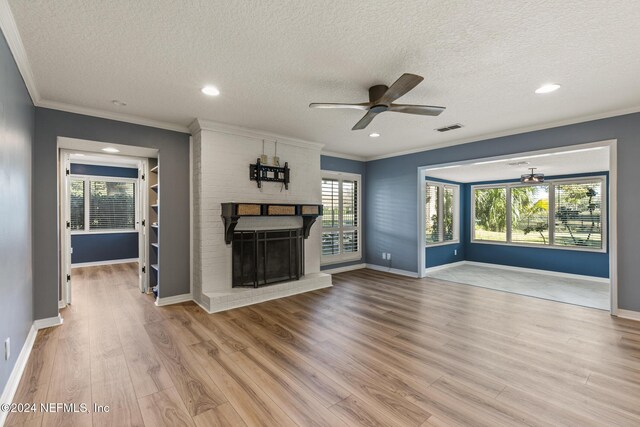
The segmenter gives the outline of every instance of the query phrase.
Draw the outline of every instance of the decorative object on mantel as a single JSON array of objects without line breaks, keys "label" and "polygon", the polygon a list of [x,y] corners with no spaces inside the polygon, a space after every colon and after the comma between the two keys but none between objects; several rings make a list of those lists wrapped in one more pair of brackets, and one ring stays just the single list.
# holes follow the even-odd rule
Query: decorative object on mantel
[{"label": "decorative object on mantel", "polygon": [[290,181],[290,170],[288,166],[288,162],[285,162],[284,167],[270,166],[262,164],[261,159],[257,158],[256,164],[250,164],[250,179],[256,181],[258,188],[262,188],[262,182],[279,182],[284,184],[284,188],[288,190],[288,185]]},{"label": "decorative object on mantel", "polygon": [[222,210],[222,217],[224,222],[225,232],[225,242],[228,244],[232,243],[234,230],[240,217],[247,216],[301,216],[303,220],[303,235],[304,239],[308,238],[311,226],[314,224],[318,216],[322,216],[323,205],[309,204],[247,203],[238,203],[230,202],[221,204]]}]

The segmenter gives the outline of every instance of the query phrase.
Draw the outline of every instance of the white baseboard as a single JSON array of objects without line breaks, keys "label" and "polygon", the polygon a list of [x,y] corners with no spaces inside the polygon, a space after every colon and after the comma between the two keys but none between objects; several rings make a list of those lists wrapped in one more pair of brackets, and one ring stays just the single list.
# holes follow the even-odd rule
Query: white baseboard
[{"label": "white baseboard", "polygon": [[206,312],[210,314],[212,314],[211,313],[208,307],[207,307],[202,303],[195,298],[192,300],[202,309]]},{"label": "white baseboard", "polygon": [[633,320],[638,321],[640,321],[640,312],[636,311],[620,309],[618,309],[617,317]]},{"label": "white baseboard", "polygon": [[193,299],[192,294],[188,293],[189,294],[183,294],[174,296],[166,297],[157,297],[155,304],[157,306],[163,306],[175,304],[194,300]]},{"label": "white baseboard", "polygon": [[[15,363],[8,380],[0,397],[0,404],[8,403],[12,402],[25,369],[36,338],[38,330],[63,324],[63,319],[60,314],[58,316],[44,319],[35,320],[32,325],[22,348]],[[0,411],[0,426],[4,425],[8,412],[4,411]]]},{"label": "white baseboard", "polygon": [[409,271],[398,269],[372,264],[366,264],[366,268],[378,271],[386,272],[399,275],[406,276],[414,278],[418,278],[419,274],[416,272]]},{"label": "white baseboard", "polygon": [[[37,328],[33,324],[24,343],[24,344],[17,358],[8,380],[0,397],[0,404],[12,403],[14,397],[23,373],[25,369],[34,344],[37,333]],[[0,426],[4,425],[5,420],[8,415],[8,411],[0,411]]]},{"label": "white baseboard", "polygon": [[58,326],[63,324],[63,319],[60,313],[58,316],[43,319],[39,319],[34,321],[34,326],[37,330],[55,326]]},{"label": "white baseboard", "polygon": [[581,275],[568,273],[558,272],[547,270],[535,269],[511,266],[498,264],[469,261],[463,261],[464,264],[501,269],[526,273],[532,273],[548,275],[557,277],[577,279],[609,284],[611,279],[592,276]]},{"label": "white baseboard", "polygon": [[58,308],[61,309],[65,308],[66,307],[66,303],[64,301],[60,300],[58,303]]},{"label": "white baseboard", "polygon": [[361,269],[366,268],[368,264],[362,263],[358,264],[357,264],[341,267],[330,269],[321,270],[322,273],[330,274],[334,274]]},{"label": "white baseboard", "polygon": [[455,262],[436,266],[427,268],[424,271],[426,276],[427,274],[441,270],[453,267],[464,265],[467,261],[457,261],[459,262]]},{"label": "white baseboard", "polygon": [[134,258],[130,259],[123,259],[111,260],[91,262],[79,263],[75,263],[71,265],[71,268],[88,267],[95,266],[108,265],[128,263],[139,262],[139,258]]}]

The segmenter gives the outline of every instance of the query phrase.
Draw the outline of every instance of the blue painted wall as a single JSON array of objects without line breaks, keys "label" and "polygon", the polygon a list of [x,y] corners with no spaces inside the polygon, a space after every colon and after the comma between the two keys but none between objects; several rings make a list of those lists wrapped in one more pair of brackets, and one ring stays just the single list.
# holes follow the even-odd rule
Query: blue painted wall
[{"label": "blue painted wall", "polygon": [[71,240],[73,249],[72,260],[72,264],[81,263],[94,262],[138,258],[138,232],[132,232],[130,233],[82,234],[76,234],[72,235]]},{"label": "blue painted wall", "polygon": [[115,167],[111,166],[91,165],[76,163],[72,163],[70,166],[70,173],[77,175],[86,175],[110,177],[129,178],[138,178],[138,170],[135,168]]},{"label": "blue painted wall", "polygon": [[435,246],[427,246],[425,249],[425,264],[427,268],[462,261],[465,259],[465,229],[468,227],[464,220],[464,214],[468,207],[468,199],[465,195],[465,190],[466,184],[462,183],[429,177],[425,177],[427,181],[441,182],[455,184],[460,187],[459,194],[460,194],[459,213],[460,224],[459,237],[459,243],[453,243]]},{"label": "blue painted wall", "polygon": [[392,253],[392,267],[413,272],[418,272],[417,197],[417,167],[539,150],[613,139],[617,139],[618,205],[618,292],[620,309],[640,310],[640,285],[636,278],[640,276],[640,253],[637,249],[637,243],[640,239],[640,227],[636,225],[640,204],[640,197],[631,196],[637,193],[637,184],[640,180],[640,168],[636,165],[640,159],[640,113],[614,117],[452,146],[438,149],[366,162],[366,183],[365,187],[367,219],[365,225],[366,263],[385,265],[380,255],[383,251]]},{"label": "blue painted wall", "polygon": [[321,155],[321,170],[360,174],[361,176],[361,196],[362,198],[360,206],[361,210],[361,248],[362,258],[357,260],[352,261],[321,266],[321,270],[325,270],[359,264],[364,262],[366,250],[366,238],[365,234],[366,214],[366,209],[364,209],[366,201],[366,163],[362,161],[353,160],[329,156]]},{"label": "blue painted wall", "polygon": [[[95,233],[75,234],[71,235],[71,244],[73,249],[72,258],[72,264],[107,261],[126,259],[138,258],[138,232],[126,232],[124,233],[111,233],[99,234]],[[138,178],[138,170],[135,168],[118,167],[73,163],[69,166],[71,175],[84,175],[108,177],[131,178]]]},{"label": "blue painted wall", "polygon": [[[39,239],[33,239],[32,226],[33,207],[32,203],[33,185],[32,179],[33,167],[33,140],[35,132],[35,108],[4,37],[0,30],[0,276],[0,340],[4,341],[7,337],[11,337],[11,355],[8,360],[4,360],[4,351],[0,360],[0,393],[3,392],[34,321],[33,301],[35,296],[33,281],[33,242],[39,243]],[[54,217],[56,210],[47,212]]]},{"label": "blue painted wall", "polygon": [[[609,254],[574,250],[562,249],[554,249],[539,247],[527,247],[481,243],[472,243],[471,238],[471,185],[485,184],[508,183],[519,182],[516,180],[500,180],[502,181],[482,182],[468,184],[465,189],[465,198],[468,202],[465,212],[464,222],[467,226],[465,232],[465,260],[545,270],[607,278],[609,274]],[[593,176],[608,176],[608,171],[595,173],[557,176],[550,176],[546,179],[575,178]],[[607,210],[609,209],[608,198],[608,178],[605,190],[605,196],[607,200]]]}]

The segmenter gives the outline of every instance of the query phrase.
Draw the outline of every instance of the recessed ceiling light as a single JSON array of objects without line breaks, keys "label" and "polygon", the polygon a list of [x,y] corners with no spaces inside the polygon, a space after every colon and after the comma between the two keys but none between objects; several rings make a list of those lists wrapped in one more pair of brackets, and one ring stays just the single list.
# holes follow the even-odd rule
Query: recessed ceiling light
[{"label": "recessed ceiling light", "polygon": [[221,93],[220,92],[215,86],[204,86],[201,91],[206,95],[211,96],[217,96]]},{"label": "recessed ceiling light", "polygon": [[559,84],[545,84],[540,87],[536,90],[535,91],[536,94],[543,94],[550,93],[555,91],[561,87]]},{"label": "recessed ceiling light", "polygon": [[114,105],[122,107],[127,106],[127,104],[126,102],[115,99],[111,101]]},{"label": "recessed ceiling light", "polygon": [[369,133],[369,137],[374,138],[376,138],[380,136],[380,134],[375,132],[370,134]]},{"label": "recessed ceiling light", "polygon": [[108,148],[103,148],[102,151],[110,153],[116,153],[120,152],[120,150],[110,147],[106,147]]}]

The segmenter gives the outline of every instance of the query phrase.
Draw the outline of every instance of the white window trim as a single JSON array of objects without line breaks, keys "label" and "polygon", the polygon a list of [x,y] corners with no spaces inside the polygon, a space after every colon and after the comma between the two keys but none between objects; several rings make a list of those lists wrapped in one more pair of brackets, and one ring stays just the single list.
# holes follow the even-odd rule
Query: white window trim
[{"label": "white window trim", "polygon": [[[426,223],[424,227],[425,229],[425,247],[434,247],[460,243],[460,186],[456,184],[429,180],[425,180],[423,187],[424,197],[426,203],[426,185],[435,186],[439,188],[438,214],[439,238],[438,242],[426,242]],[[451,240],[444,241],[444,188],[450,188],[454,189],[453,209],[453,230],[454,238]],[[425,210],[424,220],[426,221],[426,208]]]},{"label": "white window trim", "polygon": [[[71,235],[109,234],[130,233],[138,233],[140,230],[140,207],[137,201],[137,194],[140,189],[140,178],[113,177],[96,175],[89,175],[69,174],[70,180],[81,180],[85,182],[84,197],[84,230],[72,230]],[[118,229],[107,229],[91,230],[88,228],[90,221],[90,189],[89,182],[98,180],[112,182],[135,183],[135,191],[134,198],[136,198],[134,228]]]},{"label": "white window trim", "polygon": [[[606,175],[596,175],[587,177],[554,179],[545,181],[542,185],[549,185],[549,244],[521,243],[513,243],[511,240],[511,218],[512,214],[511,205],[511,188],[531,186],[517,182],[510,183],[471,185],[470,192],[471,216],[470,214],[470,241],[474,244],[483,244],[535,248],[602,253],[606,253],[608,246],[608,203],[607,199],[609,195],[607,191],[608,185]],[[601,194],[605,196],[601,200],[601,220],[602,226],[601,247],[597,248],[557,245],[554,242],[555,228],[555,220],[554,216],[555,208],[555,186],[559,184],[576,184],[593,182],[600,181],[601,185]],[[496,241],[476,239],[475,234],[475,189],[506,188],[506,195],[507,199],[506,204],[507,213],[506,222],[506,241]]]},{"label": "white window trim", "polygon": [[[330,228],[321,227],[323,231],[338,231],[342,237],[342,231],[357,231],[358,237],[358,250],[355,252],[344,253],[342,246],[343,245],[342,238],[339,239],[340,250],[340,254],[336,255],[322,255],[322,247],[320,247],[321,259],[321,266],[329,265],[346,262],[361,260],[363,243],[362,226],[361,215],[363,206],[361,197],[362,191],[362,182],[361,175],[352,173],[331,171],[321,170],[321,179],[335,179],[339,180],[339,226]],[[357,227],[350,226],[344,227],[342,219],[342,180],[349,180],[357,182],[357,202],[358,206],[357,213]],[[321,239],[320,245],[323,244]]]}]

